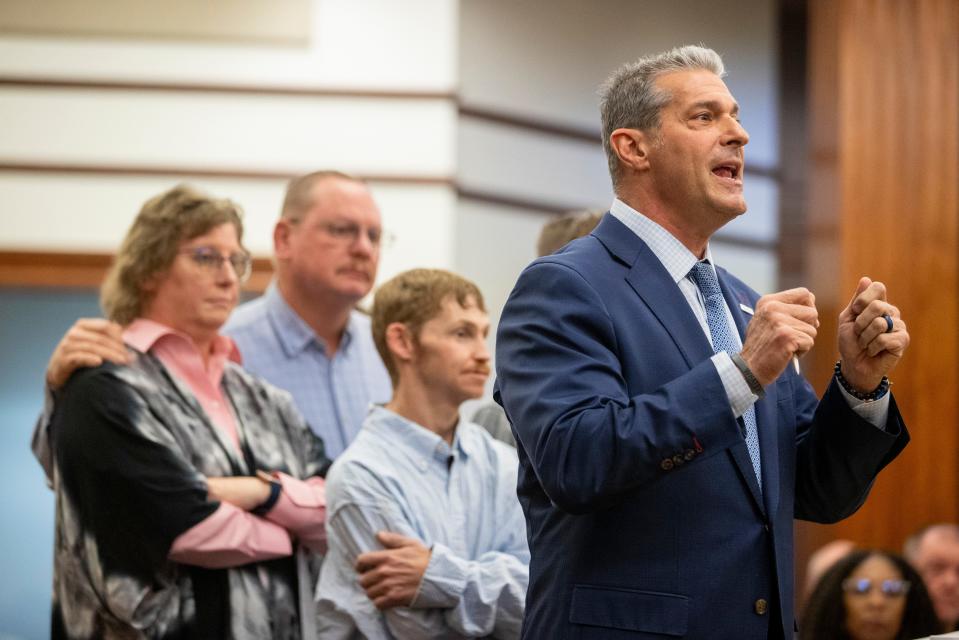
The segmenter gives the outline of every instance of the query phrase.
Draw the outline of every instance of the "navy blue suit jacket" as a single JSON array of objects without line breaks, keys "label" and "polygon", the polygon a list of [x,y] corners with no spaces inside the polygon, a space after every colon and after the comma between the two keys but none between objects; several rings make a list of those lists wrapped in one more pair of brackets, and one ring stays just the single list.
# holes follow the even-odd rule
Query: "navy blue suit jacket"
[{"label": "navy blue suit jacket", "polygon": [[[833,382],[820,401],[790,365],[755,406],[762,459],[763,490],[757,484],[743,436],[713,362],[711,345],[679,288],[647,245],[609,213],[591,235],[531,264],[521,275],[502,313],[497,338],[495,395],[512,422],[521,462],[518,493],[526,515],[532,559],[523,634],[525,638],[654,638],[765,639],[772,619],[775,635],[793,636],[793,518],[832,523],[851,514],[864,502],[874,477],[908,442],[908,434],[893,401],[884,431],[855,415]],[[722,269],[717,270],[722,290],[742,337],[749,319],[739,306],[754,306],[759,295]]]}]

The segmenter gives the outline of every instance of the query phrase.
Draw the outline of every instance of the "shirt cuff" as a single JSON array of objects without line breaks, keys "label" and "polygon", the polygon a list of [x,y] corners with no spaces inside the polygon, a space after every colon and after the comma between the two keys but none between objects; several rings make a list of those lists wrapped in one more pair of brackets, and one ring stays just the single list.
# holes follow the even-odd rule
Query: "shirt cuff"
[{"label": "shirt cuff", "polygon": [[888,392],[877,400],[871,401],[865,401],[857,398],[848,392],[838,383],[837,386],[852,410],[862,418],[873,425],[878,428],[883,429],[888,420],[889,405],[891,392]]},{"label": "shirt cuff", "polygon": [[283,527],[292,533],[306,546],[312,550],[325,553],[327,546],[327,538],[325,529],[326,509],[325,483],[322,478],[312,477],[305,481],[299,480],[283,473],[274,473],[273,477],[280,483],[282,490],[276,503],[265,515],[266,519]]},{"label": "shirt cuff", "polygon": [[433,545],[429,562],[416,594],[410,606],[414,608],[452,608],[458,605],[466,586],[467,573],[462,560],[456,557],[450,549],[441,544],[437,543]]},{"label": "shirt cuff", "polygon": [[716,367],[734,415],[737,419],[751,406],[758,400],[758,396],[752,393],[741,371],[736,366],[727,352],[716,353],[711,359]]}]

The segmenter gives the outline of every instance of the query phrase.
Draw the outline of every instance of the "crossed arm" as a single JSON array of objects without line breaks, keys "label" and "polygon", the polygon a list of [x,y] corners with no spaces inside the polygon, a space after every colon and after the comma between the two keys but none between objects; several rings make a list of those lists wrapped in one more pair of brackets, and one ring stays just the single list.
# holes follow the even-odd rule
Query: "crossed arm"
[{"label": "crossed arm", "polygon": [[[528,576],[528,554],[521,511],[516,509],[520,522],[503,523],[501,545],[472,560],[462,557],[447,546],[437,542],[427,547],[397,509],[368,504],[352,504],[339,506],[328,522],[331,549],[345,560],[340,569],[351,568],[359,574],[358,588],[362,588],[374,606],[381,611],[391,635],[398,638],[453,637],[518,637],[522,620]],[[341,587],[356,581],[356,575],[342,575],[339,580]],[[363,612],[351,612],[354,622],[362,627]]]},{"label": "crossed arm", "polygon": [[[212,568],[238,565],[288,555],[292,552],[291,535],[309,549],[325,552],[325,491],[323,478],[317,477],[301,480],[278,472],[274,477],[280,489],[276,502],[267,512],[258,516],[250,512],[264,503],[271,494],[271,482],[257,477],[206,477],[206,500],[214,505],[215,511],[173,539],[168,556],[177,562]],[[47,369],[47,401],[34,431],[32,446],[38,460],[51,479],[54,453],[50,443],[49,429],[55,403],[53,393],[59,391],[77,368],[98,366],[106,361],[122,364],[128,363],[128,353],[122,341],[122,330],[120,326],[102,319],[79,319],[55,348]],[[101,422],[117,416],[103,415],[94,418]],[[125,425],[114,425],[119,430]]]}]

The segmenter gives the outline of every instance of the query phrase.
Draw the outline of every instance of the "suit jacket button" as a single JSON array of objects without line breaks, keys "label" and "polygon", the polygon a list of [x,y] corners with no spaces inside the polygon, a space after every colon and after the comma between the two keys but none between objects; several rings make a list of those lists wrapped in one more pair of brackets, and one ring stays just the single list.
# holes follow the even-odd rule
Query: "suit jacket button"
[{"label": "suit jacket button", "polygon": [[673,456],[672,460],[676,466],[679,466],[685,463],[685,458],[680,454],[678,454]]},{"label": "suit jacket button", "polygon": [[766,614],[768,609],[768,605],[767,600],[760,598],[755,601],[754,606],[755,613],[761,616]]},{"label": "suit jacket button", "polygon": [[667,458],[663,459],[660,466],[665,471],[669,471],[673,469],[674,464],[672,459]]},{"label": "suit jacket button", "polygon": [[687,449],[684,453],[684,457],[686,461],[690,461],[691,460],[695,457],[696,453],[693,449]]}]

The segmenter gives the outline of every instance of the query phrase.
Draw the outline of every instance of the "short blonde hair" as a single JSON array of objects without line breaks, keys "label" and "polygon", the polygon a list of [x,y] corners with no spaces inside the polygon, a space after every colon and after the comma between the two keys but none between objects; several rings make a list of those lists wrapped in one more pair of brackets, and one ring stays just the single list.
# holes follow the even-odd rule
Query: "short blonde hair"
[{"label": "short blonde hair", "polygon": [[386,329],[393,323],[405,324],[416,340],[424,324],[439,314],[445,301],[451,298],[464,308],[471,297],[479,309],[485,312],[484,300],[478,287],[472,282],[452,272],[436,269],[414,269],[399,274],[380,286],[375,295],[371,314],[373,338],[377,349],[388,371],[394,387],[398,384],[398,370],[386,342]]},{"label": "short blonde hair", "polygon": [[243,229],[241,208],[230,200],[213,198],[188,185],[179,185],[146,201],[123,240],[101,287],[100,296],[101,306],[107,318],[124,326],[141,316],[151,296],[143,287],[148,280],[171,266],[182,242],[204,234],[223,224],[233,224],[236,229],[238,240],[242,242]]}]

